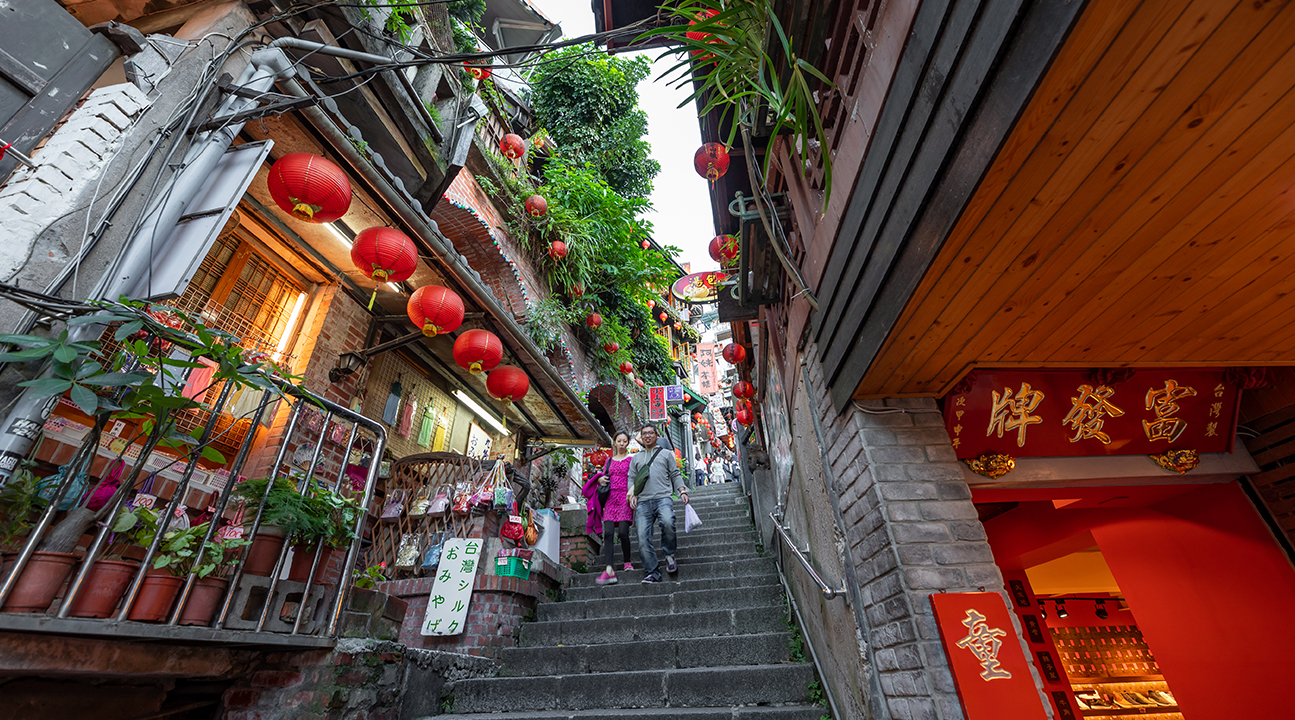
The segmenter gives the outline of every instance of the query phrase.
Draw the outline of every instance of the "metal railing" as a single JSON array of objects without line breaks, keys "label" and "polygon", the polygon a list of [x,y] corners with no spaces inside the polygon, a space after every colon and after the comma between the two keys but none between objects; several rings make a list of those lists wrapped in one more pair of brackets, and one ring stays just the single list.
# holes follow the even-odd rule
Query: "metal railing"
[{"label": "metal railing", "polygon": [[822,579],[805,554],[809,549],[807,544],[804,552],[797,547],[782,519],[778,517],[777,512],[770,512],[769,516],[773,521],[778,534],[787,547],[791,549],[794,555],[819,587],[825,599],[831,600],[840,597],[849,605],[847,589],[843,583],[839,589],[831,587]]},{"label": "metal railing", "polygon": [[[133,492],[120,493],[96,532],[52,617],[0,613],[0,627],[54,631],[104,633],[91,625],[112,625],[111,634],[129,635],[133,625],[145,635],[175,637],[190,635],[217,640],[216,631],[235,632],[238,642],[249,642],[246,631],[264,633],[272,608],[283,607],[289,594],[296,594],[296,582],[290,592],[280,590],[280,577],[290,546],[287,537],[280,550],[254,626],[230,615],[235,606],[247,608],[255,584],[244,583],[244,566],[252,551],[250,543],[234,566],[219,611],[208,627],[176,628],[197,582],[197,561],[190,570],[164,625],[179,632],[156,632],[157,627],[128,620],[153,561],[187,493],[198,462],[192,456],[158,521],[158,528],[113,617],[97,619],[69,618],[69,613],[111,536],[111,524]],[[308,606],[323,610],[319,604],[310,602],[320,575],[324,541],[318,541],[288,635],[314,634],[327,638],[335,637],[347,598],[352,570],[359,553],[367,510],[374,492],[379,464],[386,442],[386,432],[379,423],[289,383],[275,379],[279,392],[264,390],[250,425],[258,428],[270,404],[285,400],[291,407],[287,425],[268,478],[278,478],[305,408],[316,408],[324,414],[316,436],[308,426],[302,444],[313,442],[311,460],[295,490],[307,493],[320,466],[324,441],[334,424],[351,424],[336,478],[327,484],[327,492],[338,493],[346,476],[347,462],[363,428],[372,436],[372,454],[350,544],[332,593],[332,601],[322,619],[317,612],[308,632],[302,632]],[[97,431],[91,433],[69,465],[77,470],[67,472],[0,583],[0,607],[4,603],[52,524],[53,517],[81,470],[87,470],[95,455]],[[193,558],[203,559],[216,529],[216,522],[222,519],[257,433],[247,432],[229,469],[229,476],[214,505],[212,520]],[[233,390],[233,383],[225,383],[198,440],[198,448],[208,443]],[[268,482],[244,539],[254,541],[262,527],[262,518],[274,482]],[[328,593],[326,583],[320,583],[319,600]],[[144,463],[149,453],[142,451],[136,463]]]}]

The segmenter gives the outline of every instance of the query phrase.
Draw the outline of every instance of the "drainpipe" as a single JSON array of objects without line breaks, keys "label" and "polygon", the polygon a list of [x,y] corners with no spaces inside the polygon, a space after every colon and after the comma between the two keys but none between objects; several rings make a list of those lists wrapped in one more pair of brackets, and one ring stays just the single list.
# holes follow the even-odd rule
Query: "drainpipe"
[{"label": "drainpipe", "polygon": [[[90,296],[99,299],[115,299],[128,292],[148,273],[155,251],[155,242],[163,241],[187,208],[243,127],[240,122],[197,135],[185,156],[169,188],[156,200]],[[29,389],[15,403],[13,408],[3,422],[3,433],[0,437],[0,487],[4,486],[31,448],[36,432],[57,404],[57,398],[36,399]],[[254,93],[262,93],[272,89],[276,80],[292,72],[291,62],[280,49],[264,49],[254,53],[237,84]],[[82,342],[97,339],[104,330],[105,325],[94,323],[67,326],[68,342]],[[216,118],[226,116],[257,105],[257,100],[230,94],[215,113]],[[52,365],[47,365],[39,377],[52,377]]]}]

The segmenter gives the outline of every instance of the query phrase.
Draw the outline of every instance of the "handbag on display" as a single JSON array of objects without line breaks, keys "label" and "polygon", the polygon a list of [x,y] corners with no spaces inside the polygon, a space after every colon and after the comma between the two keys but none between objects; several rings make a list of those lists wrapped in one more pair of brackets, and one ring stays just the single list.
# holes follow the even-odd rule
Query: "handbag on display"
[{"label": "handbag on display", "polygon": [[425,551],[421,568],[425,571],[431,572],[436,570],[439,564],[442,552],[443,545],[446,533],[442,532],[440,533],[435,533],[431,536],[429,548]]},{"label": "handbag on display", "polygon": [[230,517],[226,524],[217,529],[215,536],[221,539],[241,539],[244,534],[244,520],[245,504],[239,504]]},{"label": "handbag on display", "polygon": [[413,568],[419,559],[419,535],[415,533],[408,533],[402,536],[401,543],[397,551],[396,558],[394,564],[397,568]]},{"label": "handbag on display", "polygon": [[334,422],[331,428],[329,438],[334,444],[345,445],[349,436],[349,431],[346,426],[339,422]]},{"label": "handbag on display", "polygon": [[403,512],[404,508],[405,489],[394,489],[391,492],[380,514],[380,520],[389,521],[397,520]]},{"label": "handbag on display", "polygon": [[[451,503],[447,492],[440,492],[430,501],[427,513],[428,516],[434,518],[441,518],[447,516],[449,512]],[[448,490],[442,486],[441,490]]]},{"label": "handbag on display", "polygon": [[93,492],[86,506],[88,510],[98,511],[109,501],[119,488],[120,480],[125,464],[121,459],[117,458],[110,463],[110,470],[102,481]]},{"label": "handbag on display", "polygon": [[501,526],[500,533],[501,537],[507,539],[515,541],[521,540],[525,535],[526,530],[523,523],[523,519],[515,505],[512,509],[512,513],[508,515],[506,520]]},{"label": "handbag on display", "polygon": [[[87,491],[89,480],[88,472],[80,471],[72,482],[59,505],[58,510],[65,511],[73,508]],[[68,465],[61,466],[55,475],[47,477],[42,483],[45,487],[38,495],[47,501],[52,500],[68,471]]]},{"label": "handbag on display", "polygon": [[471,501],[472,493],[469,487],[464,487],[458,489],[455,495],[452,506],[452,512],[456,515],[465,516],[470,514],[471,510]]},{"label": "handbag on display", "polygon": [[526,523],[524,536],[525,542],[528,546],[533,546],[537,544],[539,539],[539,534],[536,521],[533,510],[528,509],[528,522]]},{"label": "handbag on display", "polygon": [[424,517],[427,513],[431,505],[430,485],[425,485],[420,487],[409,504],[408,515],[411,518]]},{"label": "handbag on display", "polygon": [[131,502],[131,508],[142,508],[152,509],[156,503],[157,497],[154,493],[154,487],[156,480],[156,471],[149,474],[141,488],[136,494]]},{"label": "handbag on display", "polygon": [[190,519],[187,514],[187,508],[182,502],[175,507],[172,520],[169,527],[170,530],[185,530],[190,529],[191,525]]}]

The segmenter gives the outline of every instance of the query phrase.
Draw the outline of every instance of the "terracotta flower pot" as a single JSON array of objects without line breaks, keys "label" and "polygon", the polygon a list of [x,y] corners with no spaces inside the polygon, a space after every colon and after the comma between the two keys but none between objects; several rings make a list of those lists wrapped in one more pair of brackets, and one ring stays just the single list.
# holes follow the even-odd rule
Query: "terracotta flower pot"
[{"label": "terracotta flower pot", "polygon": [[68,615],[74,617],[97,618],[106,618],[113,615],[118,603],[139,567],[138,562],[99,560],[94,564],[72,604]]},{"label": "terracotta flower pot", "polygon": [[[315,552],[315,545],[297,545],[293,547],[294,553],[287,580],[295,582],[306,583]],[[325,544],[316,572],[315,582],[319,585],[335,549]]]},{"label": "terracotta flower pot", "polygon": [[128,617],[130,621],[149,622],[157,622],[166,620],[179,590],[183,584],[184,578],[167,575],[147,575],[143,582]]},{"label": "terracotta flower pot", "polygon": [[244,564],[244,573],[249,575],[262,576],[269,576],[272,572],[286,539],[281,529],[275,526],[262,526],[259,530],[248,551],[248,555]]},{"label": "terracotta flower pot", "polygon": [[178,620],[179,625],[188,625],[209,626],[222,601],[229,581],[224,578],[209,577],[196,580],[188,600]]},{"label": "terracotta flower pot", "polygon": [[[42,612],[49,608],[60,588],[68,577],[77,558],[76,554],[37,551],[32,555],[5,601],[3,610],[10,612]],[[0,572],[0,579],[7,574],[18,554],[13,553],[4,555],[4,565]]]}]

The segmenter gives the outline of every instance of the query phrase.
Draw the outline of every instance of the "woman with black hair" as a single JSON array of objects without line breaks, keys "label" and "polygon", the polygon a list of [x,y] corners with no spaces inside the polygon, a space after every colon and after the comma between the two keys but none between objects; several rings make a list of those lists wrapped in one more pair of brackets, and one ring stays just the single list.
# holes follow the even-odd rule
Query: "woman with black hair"
[{"label": "woman with black hair", "polygon": [[624,561],[623,570],[632,570],[629,528],[633,520],[633,513],[627,502],[630,455],[628,451],[630,436],[628,432],[620,431],[614,437],[613,454],[602,470],[592,476],[586,486],[586,496],[591,498],[590,507],[597,503],[601,510],[605,570],[595,582],[599,585],[614,584],[618,582],[613,564],[615,535],[619,537]]}]

